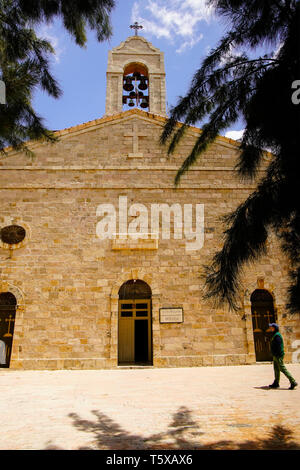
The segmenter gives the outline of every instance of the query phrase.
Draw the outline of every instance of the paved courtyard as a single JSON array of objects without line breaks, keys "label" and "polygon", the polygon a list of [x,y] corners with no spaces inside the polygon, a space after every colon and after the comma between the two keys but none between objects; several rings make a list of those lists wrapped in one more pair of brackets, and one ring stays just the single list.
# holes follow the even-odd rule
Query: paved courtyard
[{"label": "paved courtyard", "polygon": [[[270,449],[300,449],[300,387],[290,392],[288,380],[282,376],[280,389],[274,390],[265,387],[273,381],[273,372],[271,363],[261,365],[193,368],[101,370],[27,371],[0,370],[1,399],[0,404],[1,422],[0,449],[65,449]],[[300,385],[300,364],[286,364],[288,368]]]}]

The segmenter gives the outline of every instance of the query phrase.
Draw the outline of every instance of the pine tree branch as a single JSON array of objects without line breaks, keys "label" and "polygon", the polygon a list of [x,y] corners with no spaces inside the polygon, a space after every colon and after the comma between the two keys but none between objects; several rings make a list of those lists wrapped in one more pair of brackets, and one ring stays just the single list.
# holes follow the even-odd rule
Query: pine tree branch
[{"label": "pine tree branch", "polygon": [[[238,68],[242,65],[248,65],[263,61],[272,62],[262,65],[262,66],[252,70],[251,74],[253,74],[274,64],[280,62],[276,59],[270,58],[259,58],[257,59],[241,61],[236,63],[227,65],[221,68],[216,70],[200,83],[194,83],[186,97],[182,98],[176,107],[171,111],[171,115],[164,127],[163,131],[160,137],[160,142],[163,146],[174,130],[177,122],[188,112],[192,103],[197,95],[211,80],[217,76],[234,68]],[[205,114],[200,116],[191,118],[191,110],[185,119],[185,125],[195,124],[198,121],[211,111],[210,107]],[[183,135],[184,134],[180,132],[171,143],[168,150],[168,154],[172,153],[175,149],[180,140]],[[203,104],[213,100],[213,95],[202,101]],[[250,75],[247,74],[240,78],[241,81]],[[229,84],[233,83],[232,80]]]},{"label": "pine tree branch", "polygon": [[[237,118],[238,114],[236,111],[233,119],[231,116],[231,121],[225,121],[224,117],[231,108],[231,106],[237,102],[237,97],[234,93],[234,98],[224,102],[224,94],[221,86],[214,94],[203,100],[201,104],[202,108],[208,103],[219,103],[220,106],[217,109],[213,114],[208,124],[204,127],[201,135],[196,142],[190,154],[185,160],[175,177],[175,186],[178,186],[181,177],[204,151],[206,150],[209,144],[213,142],[221,130],[225,128]],[[205,113],[194,113],[192,108],[185,120],[184,126],[177,131],[174,136],[168,149],[168,154],[172,153],[185,132],[187,125],[193,124],[205,114],[207,110],[205,108]],[[243,81],[243,82],[255,72],[256,73],[265,68],[263,65],[244,75],[227,83],[223,86],[225,94],[228,96],[232,96],[231,88],[235,90],[239,88],[239,82]],[[248,95],[256,89],[254,88],[248,88]],[[220,92],[221,92],[220,98],[216,99]],[[212,106],[209,106],[211,111]]]}]

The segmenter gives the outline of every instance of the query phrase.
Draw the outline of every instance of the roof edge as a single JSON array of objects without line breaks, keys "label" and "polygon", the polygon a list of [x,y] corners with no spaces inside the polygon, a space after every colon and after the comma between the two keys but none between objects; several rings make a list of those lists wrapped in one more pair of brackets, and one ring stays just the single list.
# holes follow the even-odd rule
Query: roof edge
[{"label": "roof edge", "polygon": [[[135,108],[135,109],[124,111],[111,115],[104,115],[103,117],[96,119],[77,125],[66,128],[60,130],[54,131],[54,135],[58,137],[64,136],[66,135],[106,123],[115,121],[123,117],[134,115],[138,115],[152,119],[153,119],[159,122],[164,123],[168,121],[168,117],[152,113]],[[233,139],[224,136],[218,135],[217,139],[238,148],[240,144],[239,142]],[[27,143],[27,147],[31,148],[44,142],[40,140],[32,140]],[[14,148],[10,146],[3,149],[5,152],[9,152],[18,153],[23,151],[21,150],[18,151],[13,149]],[[188,129],[201,134],[202,130],[194,126],[188,126]],[[175,125],[179,127],[184,124],[178,121]],[[265,154],[271,156],[273,154],[267,151],[266,150]]]}]

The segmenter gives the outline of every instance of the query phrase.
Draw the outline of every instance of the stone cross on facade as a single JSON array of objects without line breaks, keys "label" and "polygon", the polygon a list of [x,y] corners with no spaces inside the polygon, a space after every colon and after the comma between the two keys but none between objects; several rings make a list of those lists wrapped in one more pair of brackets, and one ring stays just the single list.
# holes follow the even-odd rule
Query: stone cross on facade
[{"label": "stone cross on facade", "polygon": [[138,24],[138,22],[136,22],[132,25],[130,25],[130,28],[135,30],[135,36],[138,36],[138,31],[139,29],[143,29],[143,26]]},{"label": "stone cross on facade", "polygon": [[133,142],[132,153],[128,153],[128,157],[135,158],[141,158],[143,157],[143,153],[139,152],[139,137],[147,137],[146,133],[139,132],[138,127],[138,123],[134,121],[132,128],[132,132],[128,132],[124,134],[124,137],[131,137],[133,138]]}]

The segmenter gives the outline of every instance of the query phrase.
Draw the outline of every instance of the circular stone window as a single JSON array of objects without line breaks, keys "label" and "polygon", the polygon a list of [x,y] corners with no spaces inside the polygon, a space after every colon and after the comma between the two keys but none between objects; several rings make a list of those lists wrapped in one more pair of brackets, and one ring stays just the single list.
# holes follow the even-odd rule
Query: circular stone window
[{"label": "circular stone window", "polygon": [[10,245],[16,245],[20,243],[24,240],[26,235],[26,231],[22,226],[16,225],[11,225],[5,227],[1,229],[0,234],[0,238],[3,243]]}]

